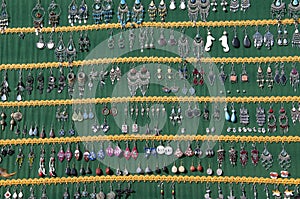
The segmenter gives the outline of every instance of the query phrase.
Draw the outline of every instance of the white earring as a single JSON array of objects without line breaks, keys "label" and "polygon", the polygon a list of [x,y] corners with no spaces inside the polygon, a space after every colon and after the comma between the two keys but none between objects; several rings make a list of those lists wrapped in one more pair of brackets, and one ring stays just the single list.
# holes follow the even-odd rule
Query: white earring
[{"label": "white earring", "polygon": [[207,52],[209,52],[210,51],[213,44],[213,41],[215,41],[215,38],[212,36],[210,31],[208,30],[206,42],[204,50]]},{"label": "white earring", "polygon": [[224,31],[223,34],[219,40],[220,41],[223,48],[223,50],[225,53],[229,52],[230,49],[228,43],[228,36],[226,31]]}]

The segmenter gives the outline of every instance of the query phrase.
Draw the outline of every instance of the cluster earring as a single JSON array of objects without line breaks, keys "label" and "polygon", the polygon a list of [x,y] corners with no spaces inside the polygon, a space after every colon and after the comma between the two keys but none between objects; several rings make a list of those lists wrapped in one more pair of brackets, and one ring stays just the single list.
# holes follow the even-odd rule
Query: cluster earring
[{"label": "cluster earring", "polygon": [[276,118],[274,114],[274,110],[273,110],[272,106],[270,106],[270,110],[269,108],[267,119],[268,123],[268,132],[272,132],[271,133],[275,132],[277,128],[276,125]]},{"label": "cluster earring", "polygon": [[119,81],[122,75],[121,72],[121,70],[118,65],[116,68],[112,67],[109,74],[111,82],[112,82],[112,86],[115,82],[115,81]]},{"label": "cluster earring", "polygon": [[291,44],[292,42],[292,47],[298,47],[299,49],[300,45],[300,33],[298,27],[298,23],[295,23],[295,30],[292,37],[292,41]]},{"label": "cluster earring", "polygon": [[298,87],[299,87],[300,80],[299,79],[299,73],[295,66],[295,64],[294,64],[292,69],[290,73],[290,83],[294,91],[295,92],[296,92]]},{"label": "cluster earring", "polygon": [[132,10],[131,14],[132,12],[132,17],[131,15],[133,22],[134,22],[138,24],[141,24],[143,22],[144,16],[144,8],[141,2],[139,1],[141,0],[135,0],[134,6],[133,6]]},{"label": "cluster earring", "polygon": [[43,27],[43,22],[45,14],[45,10],[44,9],[40,3],[40,0],[38,0],[37,4],[35,6],[32,10],[31,14],[33,21],[34,26],[36,35],[38,35],[41,31],[41,30]]},{"label": "cluster earring", "polygon": [[259,32],[258,27],[257,25],[256,27],[256,31],[254,35],[253,34],[254,46],[255,47],[258,49],[260,49],[262,47],[264,40],[263,35]]},{"label": "cluster earring", "polygon": [[60,6],[54,1],[56,0],[52,0],[50,4],[49,5],[48,9],[49,21],[49,25],[53,26],[52,27],[52,30],[53,32],[59,23],[59,20],[61,11]]},{"label": "cluster earring", "polygon": [[125,0],[121,0],[119,4],[118,9],[117,15],[118,21],[121,25],[122,29],[123,28],[127,25],[126,24],[130,19],[130,12],[127,4]]},{"label": "cluster earring", "polygon": [[257,79],[258,87],[262,89],[264,86],[264,80],[265,82],[264,78],[263,71],[261,67],[261,65],[258,66],[257,75]]},{"label": "cluster earring", "polygon": [[9,22],[9,16],[7,11],[7,7],[5,1],[6,0],[2,0],[1,8],[0,13],[1,13],[0,20],[0,30],[2,34],[4,33],[8,26]]}]

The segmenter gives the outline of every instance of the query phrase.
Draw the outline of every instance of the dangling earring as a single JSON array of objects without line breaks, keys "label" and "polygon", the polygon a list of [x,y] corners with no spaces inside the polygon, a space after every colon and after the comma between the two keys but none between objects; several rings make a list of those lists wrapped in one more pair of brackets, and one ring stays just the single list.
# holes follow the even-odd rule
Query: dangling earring
[{"label": "dangling earring", "polygon": [[283,0],[273,0],[272,4],[271,5],[271,14],[273,19],[275,18],[279,20],[283,18],[285,14],[286,10],[286,6],[284,2],[281,1]]},{"label": "dangling earring", "polygon": [[1,11],[0,9],[1,16],[1,20],[0,29],[2,34],[4,33],[8,26],[9,22],[9,16],[7,11],[7,7],[5,1],[3,0],[2,2]]},{"label": "dangling earring", "polygon": [[47,44],[47,48],[50,50],[54,49],[55,45],[55,44],[53,40],[53,33],[50,33],[49,36],[49,40]]},{"label": "dangling earring", "polygon": [[186,5],[185,0],[180,0],[180,6],[179,6],[181,10],[185,10],[186,9]]},{"label": "dangling earring", "polygon": [[257,79],[258,87],[262,89],[264,86],[264,78],[262,69],[260,64],[259,64],[257,72]]},{"label": "dangling earring", "polygon": [[291,0],[288,6],[288,12],[290,17],[296,19],[298,19],[298,15],[300,10],[300,4],[299,0]]},{"label": "dangling earring", "polygon": [[79,7],[77,17],[78,15],[78,20],[79,24],[81,24],[83,20],[83,23],[87,23],[88,17],[88,7],[86,3],[85,4],[85,0],[82,0],[82,1]]},{"label": "dangling earring", "polygon": [[258,26],[256,26],[256,32],[253,36],[254,43],[254,47],[257,47],[255,48],[260,49],[262,47],[264,40],[262,35],[258,30]]},{"label": "dangling earring", "polygon": [[160,2],[157,11],[158,9],[158,13],[160,17],[162,22],[164,22],[167,15],[167,8],[165,3],[164,0],[161,0]]},{"label": "dangling earring", "polygon": [[103,15],[105,23],[109,23],[113,16],[113,1],[109,0],[104,0],[103,2],[102,0]]},{"label": "dangling earring", "polygon": [[71,32],[70,36],[69,41],[67,45],[66,51],[66,55],[68,59],[68,60],[70,63],[73,62],[76,56],[76,48],[73,40],[73,36]]},{"label": "dangling earring", "polygon": [[17,92],[17,96],[16,99],[17,101],[21,101],[22,100],[22,96],[21,95],[25,88],[24,89],[24,85],[22,81],[22,73],[20,69],[19,74],[19,78],[18,83],[16,88]]},{"label": "dangling earring", "polygon": [[232,41],[232,46],[235,48],[239,48],[240,46],[240,41],[237,35],[236,25],[234,28],[234,37]]},{"label": "dangling earring", "polygon": [[246,26],[244,29],[245,36],[243,42],[244,47],[246,48],[250,48],[251,46],[251,41],[248,36]]},{"label": "dangling earring", "polygon": [[210,4],[212,6],[212,10],[213,12],[217,12],[217,7],[218,5],[217,0],[212,0]]},{"label": "dangling earring", "polygon": [[225,115],[225,119],[226,121],[230,121],[230,115],[227,108],[227,105],[225,105],[224,110]]},{"label": "dangling earring", "polygon": [[68,15],[68,19],[71,26],[75,25],[73,24],[77,22],[78,14],[77,16],[78,10],[75,0],[72,0],[69,6]]},{"label": "dangling earring", "polygon": [[45,43],[43,37],[43,36],[44,35],[40,34],[38,42],[36,43],[36,47],[39,49],[43,49],[45,47]]},{"label": "dangling earring", "polygon": [[266,81],[266,82],[268,86],[267,87],[271,89],[273,88],[274,80],[273,79],[272,70],[270,66],[270,63],[267,68]]},{"label": "dangling earring", "polygon": [[213,46],[213,41],[215,41],[215,39],[212,35],[209,29],[207,31],[207,37],[205,46],[204,50],[207,52],[209,52],[210,51],[212,46]]},{"label": "dangling earring", "polygon": [[55,49],[55,54],[59,62],[63,62],[65,60],[66,54],[66,50],[63,39],[63,33],[61,33],[59,37],[60,38],[56,48]]},{"label": "dangling earring", "polygon": [[38,0],[37,4],[35,6],[32,10],[31,14],[33,21],[34,26],[36,34],[37,36],[41,31],[41,30],[43,27],[43,22],[45,14],[45,10],[44,9],[40,3],[40,0]]},{"label": "dangling earring", "polygon": [[103,8],[100,0],[94,0],[93,7],[92,5],[93,10],[92,14],[93,18],[95,24],[100,24],[100,20],[101,22],[103,18]]},{"label": "dangling earring", "polygon": [[232,123],[236,123],[237,119],[236,118],[236,113],[235,115],[236,112],[234,108],[234,104],[232,102],[232,106],[231,104],[232,108],[232,111],[231,109],[232,114],[231,115],[230,120]]},{"label": "dangling earring", "polygon": [[129,21],[130,13],[128,6],[125,0],[121,0],[118,7],[118,11],[117,13],[118,17],[118,21],[121,25],[122,29],[123,28],[125,27],[127,22]]},{"label": "dangling earring", "polygon": [[200,59],[200,56],[204,55],[203,54],[204,47],[204,43],[203,39],[200,35],[199,30],[199,28],[197,28],[197,33],[195,37],[194,36],[193,44],[193,48],[194,56],[198,59]]},{"label": "dangling earring", "polygon": [[198,2],[200,10],[199,8],[199,11],[202,21],[206,21],[207,18],[209,14],[210,5],[210,1],[207,0],[203,1],[204,0]]},{"label": "dangling earring", "polygon": [[[295,124],[298,120],[299,114],[296,108],[295,107],[294,102],[292,105],[291,114],[291,118],[294,125],[295,125]],[[1,116],[2,118],[2,113]],[[2,120],[1,123],[2,125]]]},{"label": "dangling earring", "polygon": [[268,132],[271,132],[272,133],[276,131],[276,118],[274,114],[274,109],[273,111],[272,106],[270,106],[270,108],[268,112]]},{"label": "dangling earring", "polygon": [[199,12],[199,8],[198,1],[190,0],[188,0],[188,16],[191,22],[194,22],[192,23],[196,24]]},{"label": "dangling earring", "polygon": [[300,45],[300,33],[298,27],[298,23],[295,23],[295,30],[292,37],[292,47],[298,47],[299,49]]},{"label": "dangling earring", "polygon": [[140,1],[141,0],[135,0],[135,1],[132,11],[132,16],[133,22],[138,23],[136,24],[141,24],[143,22],[144,14],[144,8]]},{"label": "dangling earring", "polygon": [[230,3],[230,11],[233,12],[237,12],[239,9],[239,0],[231,0]]},{"label": "dangling earring", "polygon": [[300,82],[299,79],[299,73],[296,68],[294,63],[293,66],[293,67],[290,73],[290,83],[294,91],[295,92],[296,92]]},{"label": "dangling earring", "polygon": [[270,48],[274,46],[274,37],[272,33],[270,32],[269,25],[267,25],[266,32],[264,36],[264,42],[266,47],[270,50],[272,49]]},{"label": "dangling earring", "polygon": [[151,0],[151,1],[148,8],[148,13],[150,20],[151,21],[155,21],[155,20],[157,13],[157,8],[154,2],[154,0]]},{"label": "dangling earring", "polygon": [[282,106],[279,111],[280,116],[279,117],[280,128],[282,129],[283,133],[287,133],[288,131],[288,126],[289,128],[288,122],[288,118],[286,114],[286,112],[283,106]]},{"label": "dangling earring", "polygon": [[54,2],[56,1],[52,0],[48,8],[49,16],[49,23],[52,27],[52,32],[53,32],[59,23],[59,21],[61,10],[59,4],[58,4]]}]

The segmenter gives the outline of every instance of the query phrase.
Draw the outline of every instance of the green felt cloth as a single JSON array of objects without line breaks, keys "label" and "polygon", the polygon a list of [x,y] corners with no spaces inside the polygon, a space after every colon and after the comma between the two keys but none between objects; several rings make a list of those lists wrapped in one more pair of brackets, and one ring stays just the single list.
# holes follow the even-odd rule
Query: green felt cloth
[{"label": "green felt cloth", "polygon": [[[98,123],[102,125],[104,118],[101,112],[104,106],[100,104],[96,105],[75,105],[66,107],[70,117],[67,122],[58,122],[54,116],[58,107],[20,107],[19,109],[23,114],[23,119],[17,125],[23,131],[25,124],[29,128],[36,125],[41,129],[45,127],[47,137],[52,126],[58,138],[61,127],[66,131],[66,136],[70,136],[67,131],[74,127],[76,131],[75,136],[105,135],[101,133],[94,134],[91,130],[94,120],[72,123],[70,118],[75,111],[89,111],[91,107],[97,117]],[[172,125],[168,118],[171,111],[172,105],[177,107],[178,103],[173,104],[165,104],[166,114],[157,116],[143,117],[139,114],[137,122],[141,127],[140,133],[145,132],[145,124],[150,123],[151,129],[156,125],[162,128],[161,135],[168,135],[180,134],[180,127],[186,128],[186,134],[204,135],[207,127],[217,127],[216,134],[229,135],[244,135],[251,136],[260,135],[279,136],[283,135],[280,129],[278,119],[281,104],[272,104],[277,120],[277,131],[273,133],[226,133],[227,127],[240,127],[239,121],[235,124],[227,122],[209,121],[205,121],[203,117],[191,119],[185,117],[184,112],[188,107],[188,103],[180,103],[184,117],[182,126]],[[177,56],[177,46],[159,47],[157,41],[160,35],[160,29],[154,29],[155,46],[159,49],[145,49],[143,53],[138,50],[129,53],[128,32],[124,32],[125,44],[125,49],[118,49],[118,38],[120,30],[113,29],[115,46],[112,50],[107,48],[107,40],[110,34],[110,30],[89,31],[88,35],[91,42],[90,52],[78,53],[75,60],[94,59],[112,57],[141,56],[158,56],[162,57]],[[238,76],[238,82],[234,84],[230,83],[228,77],[224,86],[210,88],[209,84],[195,87],[197,96],[272,96],[299,96],[299,91],[294,92],[289,82],[284,86],[275,84],[272,90],[267,88],[259,89],[256,82],[257,64],[245,64],[249,78],[249,83],[240,82],[240,76],[242,69],[241,64],[235,64],[235,71]],[[35,45],[39,38],[33,34],[26,34],[24,39],[20,39],[17,34],[5,34],[0,36],[0,64],[52,62],[57,61],[53,50],[44,49],[38,50]],[[268,149],[273,156],[274,164],[267,172],[260,163],[255,167],[251,162],[252,143],[246,143],[249,160],[247,165],[243,168],[240,163],[239,158],[240,143],[221,142],[225,150],[225,161],[222,167],[225,176],[238,176],[261,177],[269,178],[269,171],[281,172],[278,160],[278,156],[282,148],[280,143],[267,144]],[[251,48],[247,49],[243,47],[235,49],[230,45],[233,37],[233,27],[224,27],[229,35],[230,53],[224,53],[218,40],[221,36],[224,28],[209,28],[216,39],[211,51],[204,56],[214,57],[255,57],[278,56],[294,56],[299,55],[299,49],[290,46],[280,47],[276,45],[270,51],[265,47],[259,50],[253,47],[252,36],[255,32],[255,26],[249,26],[246,31],[252,42]],[[130,172],[134,174],[139,162],[144,170],[148,165],[153,171],[156,165],[162,166],[166,163],[170,171],[175,158],[164,156],[144,158],[144,149],[146,141],[136,143],[140,153],[139,160],[127,160],[114,157],[107,157],[101,162],[97,160],[89,163],[94,175],[98,163],[104,172],[106,167],[110,165],[115,173],[116,168],[124,169],[125,165]],[[270,10],[271,0],[261,2],[257,1],[251,1],[251,6],[247,12],[227,13],[222,12],[220,4],[216,13],[210,12],[208,19],[212,21],[227,20],[247,20],[270,19]],[[15,163],[19,146],[13,146],[16,152],[11,156],[4,157],[0,166],[8,169],[9,172],[17,171],[14,179],[33,178],[38,178],[40,145],[33,145],[35,156],[33,168],[29,169],[28,160],[29,146],[23,144],[24,161],[20,170]],[[7,1],[8,12],[10,17],[9,27],[32,27],[31,11],[36,1]],[[107,76],[104,87],[97,86],[90,93],[87,87],[84,97],[90,98],[129,96],[126,75],[124,75],[119,83],[113,86]],[[47,81],[51,70],[46,68],[43,72],[45,79],[45,87],[43,95],[38,93],[37,86],[37,81],[34,82],[34,90],[32,94],[23,93],[24,100],[70,99],[66,87],[62,93],[58,94],[56,89],[50,93],[46,93]],[[186,157],[175,161],[177,166],[183,164],[188,171],[192,162],[196,167],[200,159],[204,169],[203,173],[189,171],[184,175],[207,176],[206,169],[210,166],[215,172],[218,167],[217,162],[217,155],[212,158],[206,158]],[[195,198],[204,197],[207,183],[181,183],[175,185],[176,191],[176,198]],[[134,182],[132,187],[135,192],[128,198],[147,198],[151,199],[160,197],[160,189],[157,183]],[[146,65],[151,74],[151,84],[146,94],[148,96],[171,96],[175,94],[166,94],[162,92],[162,83],[172,87],[174,82],[159,81],[155,78],[157,70],[158,63]],[[116,118],[108,116],[107,121],[110,126],[109,135],[116,135],[121,133],[120,127],[125,119],[130,129],[135,117],[128,119],[124,114],[125,103],[116,105],[119,112]],[[299,161],[297,148],[299,143],[288,143],[284,146],[292,158],[291,166],[288,170],[293,178],[298,178],[300,174],[297,168]],[[9,101],[15,101],[17,94],[15,90],[18,82],[19,71],[7,70],[10,90]],[[168,11],[166,21],[188,21],[187,10],[183,11],[178,8],[174,11]],[[64,185],[47,185],[47,193],[49,198],[62,198],[64,191]],[[59,1],[58,2],[62,9],[60,20],[60,26],[67,26],[67,12],[70,1]],[[284,107],[289,118],[289,131],[286,135],[298,135],[297,129],[300,124],[292,125],[290,115],[291,103],[285,103]],[[244,104],[249,111],[250,121],[249,127],[257,127],[255,115],[257,104]],[[1,132],[1,139],[30,138],[29,134],[16,136],[7,126],[4,132]],[[238,151],[238,161],[235,167],[230,165],[228,152],[232,144]],[[61,164],[56,158],[56,172],[58,177],[65,177],[66,159]],[[192,56],[192,38],[197,34],[197,28],[185,28],[185,34],[190,37],[190,56]],[[191,86],[193,79],[191,75],[186,82],[176,79],[175,84],[181,88],[177,96],[182,96],[181,89],[185,86]],[[140,67],[140,63],[135,64],[119,64],[123,75],[130,69],[135,66]],[[18,110],[18,107],[10,108],[4,107],[3,111],[7,115],[6,122],[9,125],[11,112]],[[181,64],[166,64],[161,66],[164,75],[170,65],[175,73]],[[74,163],[78,173],[82,164],[86,168],[87,164],[84,160],[78,161],[73,158],[70,165]],[[171,198],[171,183],[165,183],[165,198]],[[258,198],[265,198],[264,185],[257,185],[258,193]],[[117,64],[102,65],[94,66],[98,72],[103,68],[110,70],[112,66],[116,68]],[[240,185],[233,184],[233,192],[236,197],[241,196]],[[246,185],[245,190],[248,198],[253,198],[252,185]],[[244,36],[244,27],[237,27],[237,33],[242,43]],[[46,145],[46,170],[47,172],[51,146]],[[229,184],[220,184],[225,196],[229,196]],[[89,19],[87,24],[93,24],[91,8],[92,1],[87,1],[89,8]],[[212,198],[217,198],[217,184],[211,184]],[[76,185],[67,184],[71,197],[75,193]],[[77,48],[80,32],[73,32],[73,39]],[[38,199],[41,195],[41,186],[34,186],[35,194]],[[285,68],[285,72],[288,78],[293,65],[287,63]],[[138,34],[140,30],[135,30],[135,49],[139,48]],[[29,186],[22,186],[26,199],[30,196]],[[92,143],[80,143],[81,152],[86,146],[91,151]],[[290,42],[294,30],[294,26],[287,26]],[[270,30],[276,39],[277,33],[277,26],[270,26]],[[225,72],[229,77],[231,70],[231,64],[225,64]],[[205,40],[207,32],[205,28],[200,27],[200,34]],[[65,45],[67,45],[70,33],[63,33]],[[103,191],[109,193],[109,183],[103,183]],[[118,2],[115,2],[113,22],[117,21],[116,10]],[[25,81],[29,70],[22,70],[23,83]],[[180,35],[181,28],[175,28],[175,36],[177,40]],[[88,74],[93,66],[86,66],[81,69]],[[256,144],[260,154],[264,148],[263,143]],[[46,11],[50,0],[46,0],[41,2]],[[238,118],[241,104],[234,104]],[[52,33],[56,44],[59,39],[59,33]],[[35,78],[40,71],[35,69],[30,72]],[[54,75],[58,78],[60,73],[58,69],[52,69]],[[95,153],[100,149],[100,143],[94,143]],[[184,152],[188,142],[181,142],[181,148]],[[224,119],[223,104],[219,104],[223,121]],[[169,30],[164,30],[164,36],[168,41],[169,35]],[[194,65],[188,64],[188,72],[192,73]],[[263,64],[262,68],[265,76],[268,64]],[[206,104],[211,114],[213,113],[212,104]],[[120,146],[124,151],[127,142],[120,142]],[[142,1],[147,10],[150,0]],[[173,149],[177,149],[177,142],[170,142]],[[267,27],[259,27],[259,31],[264,34]],[[200,102],[199,107],[203,113],[205,104]],[[50,34],[43,34],[44,39],[47,43]],[[75,143],[70,145],[74,158]],[[191,145],[193,150],[198,143],[192,140]],[[270,104],[260,104],[268,111]],[[88,191],[92,191],[93,184],[87,184]],[[75,98],[78,97],[77,84],[75,84]],[[148,142],[149,146],[156,145],[160,142]],[[1,194],[6,193],[6,187],[1,187]],[[209,65],[203,65],[205,71],[209,72]],[[69,68],[63,68],[64,75],[69,72]],[[207,143],[198,142],[202,147],[206,148]],[[55,145],[55,152],[59,151],[60,145]],[[215,143],[214,148],[216,153],[219,144]],[[129,8],[133,6],[133,1],[128,2]],[[122,182],[121,187],[125,188],[128,184]],[[145,21],[150,21],[146,11]],[[117,183],[113,183],[114,190],[118,188]],[[271,64],[274,76],[275,64]],[[81,68],[73,68],[76,74]],[[104,149],[108,146],[109,142],[104,142]],[[63,143],[64,150],[68,149],[67,144]],[[130,150],[135,143],[129,142]],[[269,185],[269,190],[274,189],[273,185]],[[99,192],[99,185],[97,181],[96,186]],[[85,187],[80,184],[80,191]],[[181,1],[176,0],[177,7]],[[128,103],[129,110],[133,104]],[[220,94],[220,89],[226,93]],[[284,190],[283,184],[279,190]],[[216,68],[221,68],[219,63]],[[140,90],[136,95],[141,95]],[[194,108],[194,102],[190,106]],[[142,106],[146,107],[145,101]],[[11,193],[14,188],[10,187]],[[159,2],[155,1],[157,7]],[[167,145],[167,141],[162,144]],[[212,147],[214,143],[209,143]]]}]

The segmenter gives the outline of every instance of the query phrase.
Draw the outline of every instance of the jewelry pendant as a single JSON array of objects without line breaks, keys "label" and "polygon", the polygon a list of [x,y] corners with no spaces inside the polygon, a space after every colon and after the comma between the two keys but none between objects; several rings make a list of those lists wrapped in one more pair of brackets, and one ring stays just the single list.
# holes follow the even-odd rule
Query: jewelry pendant
[{"label": "jewelry pendant", "polygon": [[260,158],[261,160],[262,165],[267,171],[271,166],[272,168],[273,160],[272,155],[270,153],[267,148],[266,143],[264,146],[264,149],[262,153]]},{"label": "jewelry pendant", "polygon": [[121,25],[122,28],[125,28],[126,24],[130,19],[130,12],[127,4],[125,0],[121,0],[119,4],[118,9],[117,15],[118,21]]},{"label": "jewelry pendant", "polygon": [[276,118],[274,114],[274,112],[271,106],[268,112],[268,120],[267,118],[268,122],[268,132],[274,133],[275,132],[277,128],[276,127]]},{"label": "jewelry pendant", "polygon": [[239,2],[239,0],[231,0],[230,3],[230,11],[233,12],[237,12],[239,9],[239,5],[240,7]]},{"label": "jewelry pendant", "polygon": [[300,81],[299,80],[299,73],[296,68],[294,64],[293,67],[290,73],[290,83],[295,93],[297,90],[297,89],[299,86]]},{"label": "jewelry pendant", "polygon": [[40,0],[38,0],[37,4],[35,6],[32,10],[31,14],[33,21],[34,26],[36,35],[38,35],[41,31],[41,30],[43,27],[43,22],[45,14],[45,10],[44,9],[40,3]]},{"label": "jewelry pendant", "polygon": [[264,42],[264,40],[263,36],[258,30],[258,26],[256,26],[256,32],[253,36],[254,43],[254,47],[257,47],[255,48],[260,49],[262,46]]},{"label": "jewelry pendant", "polygon": [[167,15],[167,8],[165,3],[164,0],[161,0],[160,2],[157,11],[158,9],[158,13],[162,22],[164,22]]},{"label": "jewelry pendant", "polygon": [[199,8],[198,1],[196,0],[188,0],[188,6],[187,4],[188,10],[188,16],[191,22],[192,21],[195,25],[199,14]]},{"label": "jewelry pendant", "polygon": [[211,0],[202,0],[198,2],[199,4],[199,11],[202,21],[206,21],[207,18],[209,14],[210,4],[211,6],[210,1]]},{"label": "jewelry pendant", "polygon": [[1,13],[0,19],[1,17],[0,26],[1,34],[3,34],[7,28],[9,23],[9,16],[7,10],[7,6],[4,0],[3,0],[1,6],[0,14]]},{"label": "jewelry pendant", "polygon": [[[210,51],[212,46],[213,46],[213,41],[215,41],[215,39],[212,35],[209,29],[207,33],[206,43],[204,49],[207,53],[208,52]],[[223,49],[224,51],[224,46]],[[223,39],[222,40],[223,42]]]},{"label": "jewelry pendant", "polygon": [[285,149],[284,144],[282,144],[282,150],[278,156],[279,163],[281,168],[285,170],[287,170],[290,166],[291,162],[291,158],[290,156]]},{"label": "jewelry pendant", "polygon": [[292,47],[298,47],[299,49],[300,45],[300,35],[298,27],[298,24],[295,24],[295,30],[292,37]]},{"label": "jewelry pendant", "polygon": [[141,24],[143,22],[144,14],[144,8],[140,1],[141,0],[135,0],[135,1],[132,11],[132,18],[133,22],[138,23],[136,24]]},{"label": "jewelry pendant", "polygon": [[235,166],[237,161],[237,152],[232,145],[229,151],[229,158],[231,165]]},{"label": "jewelry pendant", "polygon": [[264,42],[266,47],[270,50],[272,46],[273,47],[274,45],[274,37],[270,31],[269,28],[269,26],[267,26],[267,28],[266,32],[264,36]]},{"label": "jewelry pendant", "polygon": [[284,108],[285,107],[281,107],[279,111],[280,117],[279,115],[279,119],[280,127],[283,132],[283,133],[287,133],[288,131],[288,126],[289,128],[288,122],[288,118],[286,114],[286,112]]},{"label": "jewelry pendant", "polygon": [[148,8],[148,13],[150,20],[151,21],[155,21],[155,20],[157,13],[157,8],[154,2],[154,0],[151,0],[151,1]]},{"label": "jewelry pendant", "polygon": [[284,2],[281,0],[273,0],[272,4],[271,5],[271,15],[273,19],[275,18],[279,20],[283,18],[285,14],[286,10],[286,7],[285,2]]},{"label": "jewelry pendant", "polygon": [[242,166],[245,167],[248,161],[248,153],[245,149],[244,143],[241,144],[240,157],[240,161]]}]

